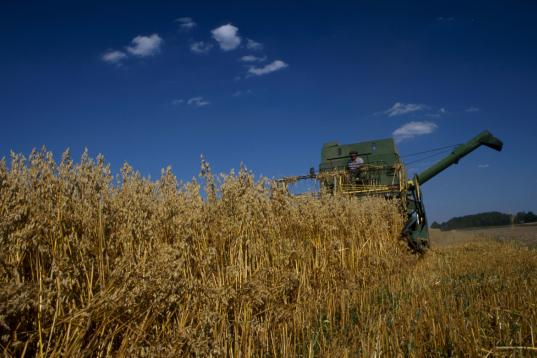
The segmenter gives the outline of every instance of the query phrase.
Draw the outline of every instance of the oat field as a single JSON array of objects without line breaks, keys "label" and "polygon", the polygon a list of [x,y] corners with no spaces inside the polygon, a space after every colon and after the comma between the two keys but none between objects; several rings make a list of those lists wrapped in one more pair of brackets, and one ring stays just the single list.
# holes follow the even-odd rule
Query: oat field
[{"label": "oat field", "polygon": [[4,356],[209,356],[254,357],[459,356],[533,356],[537,354],[537,251],[516,242],[494,240],[487,237],[434,246],[424,257],[412,254],[398,236],[404,222],[397,203],[379,199],[293,197],[267,179],[258,179],[245,169],[224,175],[214,175],[203,160],[200,177],[180,184],[168,168],[157,181],[144,178],[127,164],[114,176],[102,156],[92,160],[86,153],[76,164],[67,152],[56,162],[49,151],[34,151],[27,159],[18,154],[0,163],[0,347]]}]

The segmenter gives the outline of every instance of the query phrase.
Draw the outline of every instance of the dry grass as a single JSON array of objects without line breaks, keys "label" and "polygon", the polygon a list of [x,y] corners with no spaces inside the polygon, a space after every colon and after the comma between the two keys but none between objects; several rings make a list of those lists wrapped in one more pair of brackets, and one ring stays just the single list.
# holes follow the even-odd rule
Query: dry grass
[{"label": "dry grass", "polygon": [[537,253],[524,247],[487,241],[434,250],[421,259],[411,254],[398,237],[403,222],[396,203],[376,199],[291,197],[265,180],[256,181],[246,170],[214,178],[205,162],[200,180],[180,185],[168,169],[158,181],[147,181],[125,164],[119,177],[113,177],[101,157],[93,161],[85,155],[76,166],[67,155],[57,165],[49,152],[34,152],[27,161],[14,154],[10,165],[0,164],[0,315],[0,345],[5,355],[176,356],[275,356],[438,355],[535,354]]}]

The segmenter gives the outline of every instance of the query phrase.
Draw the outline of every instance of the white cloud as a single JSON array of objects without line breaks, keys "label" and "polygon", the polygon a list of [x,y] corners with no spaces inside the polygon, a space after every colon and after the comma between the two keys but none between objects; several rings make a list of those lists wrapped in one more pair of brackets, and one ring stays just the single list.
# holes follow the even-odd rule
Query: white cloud
[{"label": "white cloud", "polygon": [[238,47],[241,42],[241,38],[237,35],[238,31],[238,28],[230,24],[227,24],[214,29],[211,31],[213,38],[218,42],[221,49],[225,51],[229,51],[234,49]]},{"label": "white cloud", "polygon": [[445,115],[449,112],[443,107],[442,107],[435,113],[426,113],[425,116],[431,118],[439,118],[443,115]]},{"label": "white cloud", "polygon": [[264,46],[262,44],[251,39],[247,39],[247,42],[246,47],[251,50],[262,50]]},{"label": "white cloud", "polygon": [[210,104],[211,103],[199,95],[198,97],[194,97],[189,99],[187,102],[188,105],[196,106],[197,107],[201,107],[206,106]]},{"label": "white cloud", "polygon": [[201,96],[196,96],[198,97],[193,97],[185,101],[185,100],[181,98],[179,99],[173,99],[171,102],[172,105],[177,106],[185,104],[192,106],[199,107],[207,106],[211,103],[203,97]]},{"label": "white cloud", "polygon": [[200,54],[205,54],[209,52],[212,48],[214,46],[210,43],[208,43],[201,41],[197,42],[195,42],[190,45],[190,50],[195,53]]},{"label": "white cloud", "polygon": [[426,105],[420,104],[405,104],[400,102],[396,102],[391,108],[379,113],[387,115],[389,117],[391,117],[403,115],[410,113],[421,111],[422,111],[428,108]]},{"label": "white cloud", "polygon": [[406,139],[411,139],[416,136],[430,134],[438,127],[435,123],[426,121],[412,121],[405,124],[399,128],[395,130],[392,134],[397,142],[400,142]]},{"label": "white cloud", "polygon": [[109,50],[102,55],[101,59],[106,62],[114,64],[120,64],[122,60],[126,59],[128,56],[124,52],[116,50]]},{"label": "white cloud", "polygon": [[247,90],[239,90],[232,94],[233,97],[238,97],[246,95],[252,94],[252,91],[249,89],[245,89]]},{"label": "white cloud", "polygon": [[132,54],[136,56],[142,57],[146,57],[153,56],[159,53],[163,41],[158,34],[153,34],[149,36],[136,36],[132,41],[132,46],[127,47],[127,51]]},{"label": "white cloud", "polygon": [[179,25],[179,27],[183,30],[188,31],[192,29],[197,25],[193,20],[192,18],[188,17],[182,17],[175,20]]},{"label": "white cloud", "polygon": [[480,108],[473,106],[467,108],[466,107],[465,112],[471,113],[478,112],[480,111]]},{"label": "white cloud", "polygon": [[489,168],[490,165],[488,164],[478,164],[477,168],[478,167],[480,169],[484,169]]},{"label": "white cloud", "polygon": [[261,57],[250,55],[245,55],[247,56],[242,56],[240,60],[242,62],[248,63],[257,62],[263,62],[268,58],[265,56]]},{"label": "white cloud", "polygon": [[268,74],[285,68],[289,65],[280,60],[277,60],[263,67],[251,67],[248,72],[251,74],[259,76]]}]

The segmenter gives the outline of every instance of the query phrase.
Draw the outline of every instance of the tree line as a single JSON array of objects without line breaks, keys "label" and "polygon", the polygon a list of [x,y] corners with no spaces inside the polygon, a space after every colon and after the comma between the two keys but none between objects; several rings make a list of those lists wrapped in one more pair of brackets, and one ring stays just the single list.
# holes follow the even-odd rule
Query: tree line
[{"label": "tree line", "polygon": [[439,223],[435,221],[432,223],[431,228],[438,229],[444,231],[456,229],[461,229],[475,227],[498,226],[514,224],[520,224],[533,222],[537,222],[537,216],[532,211],[524,212],[519,212],[515,215],[514,215],[494,211],[492,212],[488,212],[458,217],[455,217],[445,222]]}]

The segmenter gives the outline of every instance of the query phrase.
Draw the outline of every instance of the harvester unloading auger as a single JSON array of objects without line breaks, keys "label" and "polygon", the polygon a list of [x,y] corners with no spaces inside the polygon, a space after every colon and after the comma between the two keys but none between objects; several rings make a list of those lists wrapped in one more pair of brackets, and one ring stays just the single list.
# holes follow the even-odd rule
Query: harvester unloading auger
[{"label": "harvester unloading auger", "polygon": [[[502,141],[495,137],[488,131],[484,131],[467,142],[458,146],[447,156],[422,172],[414,176],[411,180],[407,180],[405,167],[398,153],[393,138],[372,141],[341,145],[336,142],[324,143],[321,154],[321,160],[318,173],[311,169],[309,175],[289,177],[277,180],[281,183],[291,183],[305,179],[317,179],[320,184],[321,194],[364,196],[380,196],[390,199],[398,199],[401,204],[401,209],[408,218],[401,234],[413,250],[423,253],[429,246],[428,225],[420,186],[453,164],[457,164],[459,160],[482,145],[501,152],[503,145]],[[351,152],[356,152],[365,162],[354,172],[347,170]]]}]

